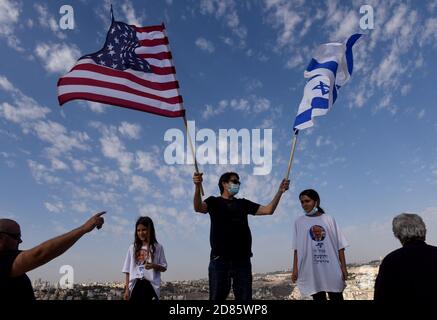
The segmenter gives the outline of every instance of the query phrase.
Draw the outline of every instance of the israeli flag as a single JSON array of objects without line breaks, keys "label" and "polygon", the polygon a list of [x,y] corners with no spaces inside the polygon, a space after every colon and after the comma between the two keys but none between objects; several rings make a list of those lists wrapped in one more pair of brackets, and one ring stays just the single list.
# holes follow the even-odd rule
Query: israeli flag
[{"label": "israeli flag", "polygon": [[349,79],[353,70],[353,59],[352,48],[355,43],[363,34],[354,34],[344,43],[328,43],[320,45],[310,62],[304,73],[304,77],[309,79],[304,88],[304,94],[300,104],[293,128],[296,130],[301,130],[313,126],[313,117],[324,115],[328,112],[337,98],[337,92]]}]

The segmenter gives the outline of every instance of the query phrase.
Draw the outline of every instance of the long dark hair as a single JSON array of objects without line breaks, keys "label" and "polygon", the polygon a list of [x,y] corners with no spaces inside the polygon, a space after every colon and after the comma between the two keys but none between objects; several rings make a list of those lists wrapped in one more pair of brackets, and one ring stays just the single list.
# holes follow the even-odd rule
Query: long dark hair
[{"label": "long dark hair", "polygon": [[147,216],[142,216],[137,219],[135,226],[135,230],[134,247],[135,257],[136,257],[139,250],[141,250],[142,246],[142,240],[138,237],[137,232],[137,228],[140,224],[144,226],[148,229],[148,239],[149,249],[153,262],[155,250],[155,244],[158,243],[156,237],[155,230],[153,222],[151,218]]},{"label": "long dark hair", "polygon": [[319,195],[315,190],[311,189],[306,189],[301,192],[299,196],[299,200],[302,196],[306,196],[308,197],[312,200],[317,202],[317,207],[318,211],[322,214],[326,213],[325,212],[320,206],[320,197]]}]

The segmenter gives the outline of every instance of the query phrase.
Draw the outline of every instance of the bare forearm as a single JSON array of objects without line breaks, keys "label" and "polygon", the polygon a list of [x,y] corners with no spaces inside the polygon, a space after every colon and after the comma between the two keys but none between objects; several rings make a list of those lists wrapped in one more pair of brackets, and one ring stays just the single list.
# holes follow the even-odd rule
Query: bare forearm
[{"label": "bare forearm", "polygon": [[268,211],[271,213],[269,214],[273,214],[276,209],[276,208],[278,205],[282,195],[282,192],[278,191],[275,195],[271,202],[267,205]]},{"label": "bare forearm", "polygon": [[202,200],[201,198],[200,189],[199,185],[196,185],[195,188],[194,197],[193,202],[194,208],[196,211],[200,209],[201,207]]},{"label": "bare forearm", "polygon": [[125,289],[128,289],[129,287],[129,273],[125,273]]},{"label": "bare forearm", "polygon": [[339,257],[340,263],[343,268],[346,268],[346,260],[344,251],[346,250],[342,249],[340,250],[339,251]]},{"label": "bare forearm", "polygon": [[68,249],[80,238],[87,232],[81,227],[79,227],[65,234],[46,241],[39,245],[29,250],[24,251],[17,256],[11,270],[11,276],[14,277],[18,276],[34,269],[48,262],[62,254]]},{"label": "bare forearm", "polygon": [[297,250],[294,250],[293,265],[293,270],[296,270],[297,272],[298,263]]},{"label": "bare forearm", "polygon": [[30,252],[33,256],[36,262],[40,265],[44,264],[57,257],[62,254],[76,243],[86,232],[80,227],[67,233],[44,242],[38,246],[30,250]]}]

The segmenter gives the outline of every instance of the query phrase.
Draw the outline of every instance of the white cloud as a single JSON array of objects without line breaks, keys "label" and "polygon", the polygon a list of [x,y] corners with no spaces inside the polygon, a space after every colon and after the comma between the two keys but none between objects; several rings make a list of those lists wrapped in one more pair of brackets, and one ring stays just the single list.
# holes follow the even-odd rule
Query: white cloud
[{"label": "white cloud", "polygon": [[84,162],[80,160],[74,159],[71,160],[73,168],[73,169],[78,172],[82,172],[86,170],[86,166]]},{"label": "white cloud", "polygon": [[207,119],[220,114],[226,111],[227,108],[231,108],[232,110],[245,112],[246,113],[260,113],[269,110],[271,107],[271,103],[267,98],[259,97],[255,95],[251,95],[247,98],[235,98],[228,100],[224,99],[219,102],[217,106],[215,106],[208,104],[205,109],[202,113],[202,118]]},{"label": "white cloud", "polygon": [[137,191],[142,193],[147,194],[150,189],[150,184],[147,178],[141,176],[135,175],[133,175],[131,181],[129,188],[129,191]]},{"label": "white cloud", "polygon": [[11,82],[4,76],[0,75],[0,86],[3,90],[8,91],[15,91],[15,90]]},{"label": "white cloud", "polygon": [[401,4],[394,12],[394,14],[386,23],[384,27],[385,35],[391,37],[396,35],[399,31],[405,22],[406,21],[405,16],[407,12],[407,7],[403,4]]},{"label": "white cloud", "polygon": [[229,104],[232,109],[242,111],[248,111],[250,107],[249,102],[248,100],[244,99],[234,99],[230,100]]},{"label": "white cloud", "polygon": [[298,52],[296,52],[293,56],[289,58],[289,59],[286,63],[285,67],[288,69],[292,69],[302,65],[305,62],[302,54]]},{"label": "white cloud", "polygon": [[318,136],[316,140],[316,146],[318,147],[330,145],[332,144],[332,142],[330,138],[331,137],[328,137]]},{"label": "white cloud", "polygon": [[73,67],[77,60],[81,55],[81,53],[77,46],[73,44],[57,43],[39,43],[34,50],[36,54],[43,64],[44,68],[50,73],[58,73],[62,74],[67,72]]},{"label": "white cloud", "polygon": [[103,113],[105,112],[105,108],[103,104],[91,101],[88,101],[86,102],[90,109],[91,110],[96,113]]},{"label": "white cloud", "polygon": [[64,207],[63,203],[59,201],[59,202],[52,203],[48,202],[45,202],[44,205],[49,212],[56,213],[60,213],[64,211]]},{"label": "white cloud", "polygon": [[73,210],[80,213],[87,213],[93,211],[88,208],[88,206],[83,202],[74,202],[71,207],[72,207]]},{"label": "white cloud", "polygon": [[114,133],[108,132],[103,135],[104,136],[100,139],[102,150],[103,155],[110,159],[114,159],[118,162],[120,167],[120,171],[128,175],[131,171],[130,166],[133,160],[133,154],[129,152],[126,152],[124,144],[121,141]]},{"label": "white cloud", "polygon": [[265,0],[264,2],[267,12],[269,13],[268,20],[269,23],[276,28],[280,29],[277,39],[278,48],[282,48],[287,45],[293,44],[297,41],[299,34],[298,27],[304,19],[302,12],[298,10],[299,4],[290,2],[285,0]]},{"label": "white cloud", "polygon": [[60,182],[59,178],[52,175],[51,174],[49,169],[45,166],[44,165],[32,160],[28,160],[27,162],[33,176],[37,183],[42,184],[44,183],[49,184],[55,184]]},{"label": "white cloud", "polygon": [[33,5],[38,14],[38,21],[40,25],[44,28],[51,30],[55,35],[57,37],[60,39],[65,39],[67,36],[63,33],[59,27],[58,20],[56,20],[54,16],[49,13],[49,11],[48,7],[44,4],[45,5],[39,4],[38,3]]},{"label": "white cloud", "polygon": [[359,23],[358,10],[353,10],[348,12],[346,11],[341,13],[342,18],[341,19],[341,23],[337,24],[337,30],[332,33],[330,37],[332,41],[337,41],[342,42],[351,35],[360,31],[359,27]]},{"label": "white cloud", "polygon": [[418,114],[417,118],[420,119],[422,119],[425,115],[425,109],[422,109]]},{"label": "white cloud", "polygon": [[126,18],[128,24],[130,24],[138,26],[142,26],[143,24],[143,17],[138,17],[136,14],[135,9],[133,5],[129,0],[125,0],[125,1],[121,6],[123,12]]},{"label": "white cloud", "polygon": [[140,134],[141,128],[140,126],[136,124],[132,124],[127,122],[122,122],[118,129],[118,130],[122,135],[131,139],[138,139],[140,138]]},{"label": "white cloud", "polygon": [[109,28],[109,27],[111,23],[110,9],[112,2],[112,0],[102,0],[104,1],[99,1],[99,4],[95,7],[94,12],[99,19],[100,19],[103,24],[104,28]]},{"label": "white cloud", "polygon": [[90,140],[87,134],[82,132],[70,132],[62,125],[56,122],[50,121],[39,121],[34,124],[34,129],[38,137],[43,141],[45,141],[51,144],[51,147],[48,148],[48,154],[52,156],[57,156],[70,151],[73,149],[85,150],[89,150],[89,146],[85,143]]},{"label": "white cloud", "polygon": [[135,159],[135,161],[138,166],[138,168],[145,172],[152,171],[157,168],[158,164],[157,157],[160,155],[141,151],[137,151]]},{"label": "white cloud", "polygon": [[24,50],[21,46],[21,41],[16,37],[15,32],[15,28],[19,21],[21,6],[19,2],[12,1],[6,0],[0,0],[0,36],[6,39],[8,46],[22,53]]},{"label": "white cloud", "polygon": [[8,103],[4,102],[0,104],[0,115],[9,121],[19,123],[23,128],[27,128],[30,122],[34,120],[42,119],[51,111],[46,107],[40,106],[34,99],[27,96],[22,93],[19,89],[15,88],[13,84],[4,76],[0,75],[0,88],[10,93],[13,99],[13,104]]},{"label": "white cloud", "polygon": [[218,19],[223,19],[227,26],[231,29],[232,33],[236,35],[239,39],[239,47],[244,48],[245,46],[245,39],[247,36],[247,29],[245,26],[241,25],[238,13],[236,8],[237,4],[234,0],[202,0],[200,3],[200,12],[205,15],[205,14],[214,15]]},{"label": "white cloud", "polygon": [[214,116],[224,112],[228,102],[226,100],[222,100],[217,107],[215,107],[209,104],[207,104],[205,109],[202,113],[202,117],[205,119],[208,119]]},{"label": "white cloud", "polygon": [[258,89],[263,87],[263,83],[258,79],[244,79],[245,85],[246,90],[250,92]]},{"label": "white cloud", "polygon": [[270,101],[266,98],[258,97],[254,97],[253,111],[256,113],[259,113],[267,110],[270,109],[271,105]]},{"label": "white cloud", "polygon": [[69,169],[68,165],[62,161],[56,158],[52,158],[51,161],[51,166],[52,170],[65,170]]},{"label": "white cloud", "polygon": [[198,38],[195,42],[196,46],[202,50],[207,52],[210,53],[214,52],[215,50],[215,48],[212,42],[207,40],[204,38]]},{"label": "white cloud", "polygon": [[423,28],[424,29],[420,36],[419,44],[422,46],[429,43],[433,45],[435,47],[437,44],[437,18],[430,18],[426,20],[426,21]]}]

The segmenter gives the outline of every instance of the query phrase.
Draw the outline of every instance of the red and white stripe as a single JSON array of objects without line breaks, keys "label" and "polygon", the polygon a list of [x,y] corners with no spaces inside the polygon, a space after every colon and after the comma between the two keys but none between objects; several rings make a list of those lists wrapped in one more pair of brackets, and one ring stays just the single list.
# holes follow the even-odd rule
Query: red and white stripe
[{"label": "red and white stripe", "polygon": [[135,51],[138,56],[147,60],[151,67],[153,73],[146,73],[129,69],[123,71],[114,69],[96,64],[92,59],[80,59],[70,71],[58,80],[58,98],[60,105],[72,100],[78,99],[87,100],[133,109],[169,117],[178,117],[183,116],[185,111],[182,102],[182,97],[179,93],[179,85],[175,76],[176,72],[172,60],[172,56],[168,46],[168,38],[166,37],[164,24],[159,26],[141,27],[131,26],[136,30],[140,45]]}]

